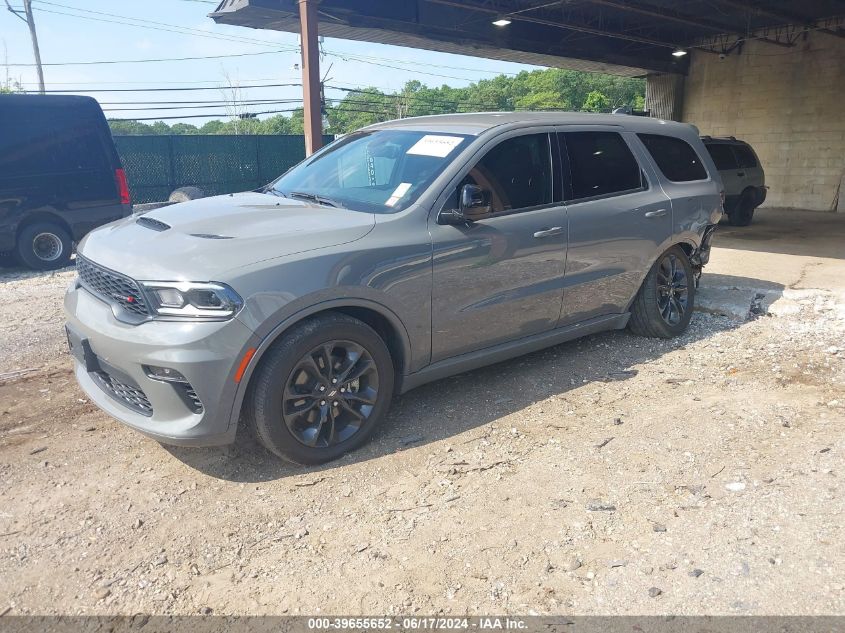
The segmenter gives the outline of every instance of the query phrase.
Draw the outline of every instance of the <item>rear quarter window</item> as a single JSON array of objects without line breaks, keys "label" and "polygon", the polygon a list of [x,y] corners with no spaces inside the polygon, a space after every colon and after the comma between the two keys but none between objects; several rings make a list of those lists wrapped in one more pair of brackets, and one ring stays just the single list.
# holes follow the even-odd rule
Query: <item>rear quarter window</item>
[{"label": "rear quarter window", "polygon": [[708,152],[711,156],[717,169],[721,171],[737,169],[739,166],[735,155],[730,145],[723,143],[716,143],[706,145]]},{"label": "rear quarter window", "polygon": [[108,152],[103,135],[103,122],[95,109],[86,107],[74,108],[24,104],[4,108],[3,134],[0,134],[0,178],[43,175],[44,176],[107,170],[109,165]]},{"label": "rear quarter window", "polygon": [[758,166],[758,163],[754,154],[750,147],[746,145],[736,145],[732,147],[740,168],[753,168]]},{"label": "rear quarter window", "polygon": [[699,156],[690,144],[680,138],[654,134],[638,134],[638,136],[648,150],[658,167],[667,179],[674,182],[686,182],[706,179],[708,175]]}]

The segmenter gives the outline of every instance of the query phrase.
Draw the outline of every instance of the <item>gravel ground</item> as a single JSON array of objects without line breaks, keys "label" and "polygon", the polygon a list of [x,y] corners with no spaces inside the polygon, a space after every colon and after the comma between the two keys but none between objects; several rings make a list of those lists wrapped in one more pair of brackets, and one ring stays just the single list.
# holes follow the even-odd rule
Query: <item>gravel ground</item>
[{"label": "gravel ground", "polygon": [[244,433],[227,449],[167,449],[110,420],[85,400],[71,376],[61,326],[61,295],[74,273],[38,274],[11,272],[0,275],[0,350],[5,371],[34,369],[0,383],[0,609],[13,614],[251,613],[324,614],[845,614],[845,503],[842,489],[845,409],[845,295],[838,291],[786,288],[745,320],[697,312],[687,335],[672,341],[647,340],[622,332],[597,335],[421,388],[396,400],[390,416],[368,447],[319,469],[281,464]]}]

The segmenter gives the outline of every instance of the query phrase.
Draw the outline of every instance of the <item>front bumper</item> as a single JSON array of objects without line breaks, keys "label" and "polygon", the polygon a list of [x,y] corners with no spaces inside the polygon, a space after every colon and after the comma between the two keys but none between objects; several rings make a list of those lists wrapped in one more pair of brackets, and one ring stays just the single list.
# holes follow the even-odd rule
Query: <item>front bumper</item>
[{"label": "front bumper", "polygon": [[[205,446],[232,443],[236,434],[238,413],[234,408],[238,387],[235,376],[239,362],[249,348],[257,346],[259,338],[238,319],[221,322],[153,321],[132,325],[116,321],[110,306],[74,283],[65,296],[68,336],[74,353],[75,375],[81,387],[94,404],[119,421],[163,443],[192,446]],[[189,383],[190,391],[183,385],[151,379],[144,366],[166,367],[180,372]]]}]

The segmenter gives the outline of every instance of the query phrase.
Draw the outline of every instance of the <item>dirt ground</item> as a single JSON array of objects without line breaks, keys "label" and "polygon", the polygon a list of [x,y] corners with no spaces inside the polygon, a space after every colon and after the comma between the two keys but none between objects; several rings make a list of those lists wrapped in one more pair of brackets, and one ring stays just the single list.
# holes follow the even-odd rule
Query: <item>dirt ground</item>
[{"label": "dirt ground", "polygon": [[702,306],[685,337],[669,341],[646,340],[624,332],[597,335],[421,388],[399,398],[371,445],[318,469],[295,467],[278,461],[242,432],[235,446],[223,449],[165,448],[113,421],[86,401],[73,380],[62,331],[61,296],[74,272],[41,275],[12,270],[0,273],[0,560],[0,610],[13,614],[491,614],[845,614],[845,496],[843,492],[845,441],[845,217],[760,211],[751,228],[721,230],[701,290]]}]

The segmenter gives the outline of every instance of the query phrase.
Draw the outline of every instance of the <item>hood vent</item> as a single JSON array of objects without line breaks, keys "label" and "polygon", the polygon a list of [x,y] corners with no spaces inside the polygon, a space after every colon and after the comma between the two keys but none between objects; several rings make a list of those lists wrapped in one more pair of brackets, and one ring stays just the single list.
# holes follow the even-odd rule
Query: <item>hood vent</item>
[{"label": "hood vent", "polygon": [[144,216],[137,218],[136,223],[145,227],[159,232],[167,230],[171,228],[171,226],[161,221],[151,218]]},{"label": "hood vent", "polygon": [[233,239],[233,236],[227,236],[216,234],[196,233],[194,234],[190,234],[191,236],[204,239],[215,239],[219,240],[226,239]]}]

